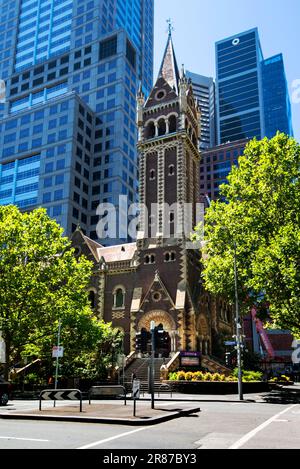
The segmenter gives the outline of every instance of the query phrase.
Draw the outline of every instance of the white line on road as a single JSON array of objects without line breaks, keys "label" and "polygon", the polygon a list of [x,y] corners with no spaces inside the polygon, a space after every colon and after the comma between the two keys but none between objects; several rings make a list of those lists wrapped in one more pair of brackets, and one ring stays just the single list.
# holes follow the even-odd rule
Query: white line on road
[{"label": "white line on road", "polygon": [[102,440],[77,448],[78,449],[88,449],[93,447],[98,446],[111,441],[127,436],[133,434],[147,429],[149,427],[143,427],[132,431],[120,434],[106,439]]},{"label": "white line on road", "polygon": [[278,420],[279,417],[288,412],[292,409],[296,407],[297,407],[298,404],[296,404],[292,406],[277,414],[256,428],[244,436],[230,447],[229,449],[238,449],[242,447],[243,446],[258,433],[264,429],[268,426],[273,422]]},{"label": "white line on road", "polygon": [[11,440],[16,440],[27,441],[44,442],[49,442],[49,440],[43,439],[38,439],[26,438],[22,438],[6,436],[0,436],[0,439]]}]

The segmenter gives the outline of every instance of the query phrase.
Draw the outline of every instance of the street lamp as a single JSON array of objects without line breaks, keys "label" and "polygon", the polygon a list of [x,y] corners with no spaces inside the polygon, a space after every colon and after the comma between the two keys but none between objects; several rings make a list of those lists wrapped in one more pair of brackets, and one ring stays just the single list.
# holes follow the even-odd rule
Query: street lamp
[{"label": "street lamp", "polygon": [[242,338],[241,331],[242,327],[240,321],[239,303],[238,290],[238,285],[237,262],[237,246],[235,241],[234,243],[234,265],[235,287],[235,292],[236,314],[236,342],[237,356],[238,378],[238,388],[239,398],[242,402],[243,400],[242,377],[242,361],[241,356],[242,342]]}]

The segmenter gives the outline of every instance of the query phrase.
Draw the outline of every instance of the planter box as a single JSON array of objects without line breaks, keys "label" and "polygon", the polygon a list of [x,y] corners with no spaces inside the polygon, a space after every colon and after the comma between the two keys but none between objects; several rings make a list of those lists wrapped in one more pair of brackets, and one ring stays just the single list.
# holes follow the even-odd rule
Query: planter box
[{"label": "planter box", "polygon": [[[176,381],[166,381],[164,382],[172,386],[174,392],[177,392],[187,394],[219,395],[234,394],[238,393],[238,382],[198,382]],[[253,393],[268,392],[270,388],[267,382],[252,382],[250,383],[243,383],[243,392],[248,394]]]}]

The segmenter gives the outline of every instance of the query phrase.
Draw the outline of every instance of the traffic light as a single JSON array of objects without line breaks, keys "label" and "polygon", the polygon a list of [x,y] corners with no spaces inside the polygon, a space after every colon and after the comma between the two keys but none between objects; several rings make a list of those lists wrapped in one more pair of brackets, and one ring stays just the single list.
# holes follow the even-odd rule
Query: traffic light
[{"label": "traffic light", "polygon": [[141,331],[141,349],[142,353],[146,353],[148,348],[149,334],[146,329],[143,328]]},{"label": "traffic light", "polygon": [[143,333],[139,332],[136,334],[135,345],[136,352],[140,353],[142,350],[142,334]]}]

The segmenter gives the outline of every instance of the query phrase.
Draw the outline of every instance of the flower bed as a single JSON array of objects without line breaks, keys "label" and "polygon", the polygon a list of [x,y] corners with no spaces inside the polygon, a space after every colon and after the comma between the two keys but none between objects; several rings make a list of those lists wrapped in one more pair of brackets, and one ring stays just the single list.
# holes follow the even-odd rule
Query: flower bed
[{"label": "flower bed", "polygon": [[[169,381],[166,382],[171,385],[175,392],[178,392],[192,394],[210,394],[217,395],[234,394],[238,393],[238,386],[236,372],[236,370],[232,376],[227,376],[217,373],[191,372],[177,371],[179,372],[169,373]],[[268,383],[262,382],[262,373],[258,372],[243,371],[243,393],[250,393],[265,392],[269,391]]]},{"label": "flower bed", "polygon": [[[196,382],[230,382],[230,383],[238,381],[237,373],[236,369],[231,376],[225,376],[224,374],[214,373],[200,372],[202,371],[194,372],[186,372],[182,371],[174,372],[169,374],[169,381]],[[247,371],[243,371],[243,382],[262,382],[262,372]]]}]

